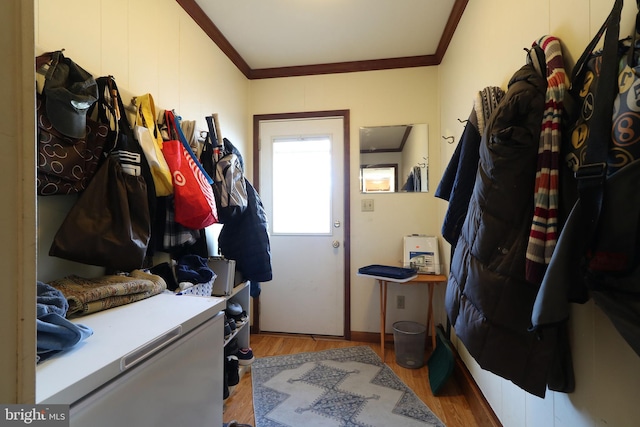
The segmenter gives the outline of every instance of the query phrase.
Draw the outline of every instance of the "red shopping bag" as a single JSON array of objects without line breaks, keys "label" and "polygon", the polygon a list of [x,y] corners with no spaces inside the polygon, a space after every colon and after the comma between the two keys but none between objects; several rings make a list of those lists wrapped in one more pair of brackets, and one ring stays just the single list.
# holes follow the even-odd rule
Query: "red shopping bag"
[{"label": "red shopping bag", "polygon": [[174,199],[175,221],[185,227],[197,230],[218,222],[217,211],[213,190],[202,170],[198,160],[187,150],[175,131],[176,125],[173,114],[167,110],[165,117],[170,136],[175,139],[163,142],[162,151],[172,175],[174,191]]}]

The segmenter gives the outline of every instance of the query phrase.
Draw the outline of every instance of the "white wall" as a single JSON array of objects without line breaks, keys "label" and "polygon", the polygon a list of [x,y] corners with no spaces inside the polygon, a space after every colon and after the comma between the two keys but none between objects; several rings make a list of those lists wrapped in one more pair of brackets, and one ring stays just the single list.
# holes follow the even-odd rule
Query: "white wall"
[{"label": "white wall", "polygon": [[[35,0],[35,36],[36,54],[65,48],[65,54],[96,77],[113,75],[122,94],[123,102],[127,105],[133,96],[151,92],[158,109],[174,109],[186,120],[196,120],[198,129],[207,130],[205,116],[218,112],[223,136],[228,138],[245,154],[250,157],[251,142],[247,116],[249,83],[243,75],[174,0]],[[89,276],[99,274],[103,270],[47,256],[49,246],[58,227],[76,198],[72,196],[38,197],[39,216],[38,239],[38,279],[45,281],[52,280],[70,272]]]},{"label": "white wall", "polygon": [[[442,92],[440,107],[442,135],[454,135],[457,143],[463,129],[456,118],[466,119],[471,111],[474,94],[486,86],[497,85],[505,89],[509,78],[525,61],[524,48],[540,37],[549,34],[559,37],[563,43],[565,61],[570,69],[610,11],[614,0],[484,0],[469,2],[442,64],[439,73]],[[591,303],[574,307],[570,326],[576,378],[576,391],[571,394],[549,392],[544,400],[527,394],[509,382],[480,369],[460,343],[458,349],[489,402],[505,426],[547,427],[552,426],[637,426],[640,413],[637,394],[640,389],[640,359],[620,337],[598,307]],[[634,23],[635,1],[626,1],[622,29],[625,36]],[[440,152],[443,167],[447,164],[456,145],[450,145]],[[447,205],[443,201],[439,206],[443,215]]]},{"label": "white wall", "polygon": [[[561,38],[567,48],[565,59],[571,63],[604,19],[612,2],[600,0],[482,0],[469,3],[442,66],[335,75],[247,81],[173,0],[36,0],[36,52],[65,48],[67,55],[96,75],[113,74],[122,90],[131,94],[151,92],[160,108],[174,108],[187,119],[202,120],[207,113],[220,112],[223,133],[239,146],[249,161],[251,115],[257,114],[338,109],[351,109],[352,327],[354,331],[378,332],[378,291],[372,282],[355,275],[357,267],[373,263],[402,263],[402,235],[417,232],[438,235],[446,203],[433,197],[436,184],[455,147],[443,141],[442,136],[454,135],[457,143],[464,127],[456,120],[468,118],[475,92],[490,84],[505,87],[510,75],[524,63],[523,48],[542,35],[551,33]],[[634,426],[640,418],[640,405],[635,404],[640,383],[640,360],[618,336],[599,309],[590,303],[575,308],[571,325],[577,388],[574,394],[549,393],[545,400],[528,395],[510,383],[480,369],[460,345],[459,349],[480,387],[505,426]],[[430,194],[365,195],[376,200],[374,213],[360,212],[360,195],[358,191],[358,127],[401,123],[425,123],[429,124]],[[421,321],[424,313],[425,289],[406,287],[406,313]],[[70,266],[49,265],[41,245],[48,245],[51,239],[39,229],[40,256],[37,275],[54,275]],[[631,28],[633,2],[625,7],[625,29]],[[393,310],[388,315],[388,326],[401,315]],[[437,321],[444,321],[443,309],[436,310]],[[442,301],[442,289],[436,290],[436,301]],[[396,291],[390,288],[389,300],[393,301]]]},{"label": "white wall", "polygon": [[[442,172],[440,163],[442,139],[439,134],[439,96],[437,67],[420,67],[407,69],[259,80],[251,81],[250,115],[261,114],[346,109],[350,109],[351,234],[351,330],[361,332],[379,332],[379,290],[373,280],[357,276],[357,268],[371,264],[402,265],[402,236],[413,233],[439,235],[441,220],[438,216],[438,204],[433,196],[433,192]],[[436,159],[429,164],[431,193],[359,194],[359,128],[365,126],[397,125],[408,123],[425,123],[429,125],[429,159]],[[400,320],[426,321],[425,305],[428,298],[426,287],[406,286],[402,289],[406,303],[406,310],[389,310],[387,317],[387,332],[391,333],[393,321]],[[374,199],[375,212],[361,212],[361,198]],[[396,286],[389,286],[389,301],[395,301]]]}]

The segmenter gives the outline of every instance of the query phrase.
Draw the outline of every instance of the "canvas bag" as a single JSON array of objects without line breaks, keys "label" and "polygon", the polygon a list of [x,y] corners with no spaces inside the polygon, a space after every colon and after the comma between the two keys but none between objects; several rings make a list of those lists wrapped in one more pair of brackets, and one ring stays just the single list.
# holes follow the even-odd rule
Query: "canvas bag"
[{"label": "canvas bag", "polygon": [[[619,26],[623,0],[616,0],[611,14],[583,55],[582,59],[589,57],[598,40],[606,29],[599,80],[594,90],[593,113],[590,118],[584,162],[576,174],[578,184],[579,198],[568,217],[562,231],[533,308],[532,321],[534,329],[568,320],[569,314],[569,302],[586,302],[590,296],[609,318],[614,326],[636,353],[640,356],[640,190],[640,160],[634,160],[608,174],[607,158],[616,147],[611,141],[612,118],[619,110],[614,109],[614,98],[620,99],[620,88],[615,84],[619,61],[618,48]],[[623,64],[617,77],[628,71]],[[580,60],[575,67],[584,63]]]},{"label": "canvas bag", "polygon": [[217,210],[212,188],[198,160],[191,154],[187,143],[180,140],[179,123],[176,123],[175,117],[171,111],[165,111],[165,121],[170,135],[173,139],[164,141],[162,151],[172,173],[173,180],[175,221],[188,228],[198,230],[213,224],[217,222]]},{"label": "canvas bag", "polygon": [[244,167],[241,154],[231,142],[224,137],[221,144],[218,139],[218,133],[214,124],[215,120],[213,116],[206,117],[209,130],[209,140],[213,148],[213,173],[214,179],[213,188],[218,209],[219,221],[222,225],[239,217],[244,212],[248,205],[248,199],[246,185],[244,177]]},{"label": "canvas bag", "polygon": [[146,184],[142,176],[136,176],[125,173],[117,157],[109,156],[102,165],[86,189],[80,196],[67,215],[57,232],[48,255],[86,264],[106,267],[115,270],[128,272],[143,266],[151,231]]},{"label": "canvas bag", "polygon": [[173,189],[171,172],[162,152],[163,140],[157,125],[156,120],[157,115],[153,98],[151,94],[145,94],[134,98],[135,104],[137,108],[134,130],[137,139],[149,164],[155,187],[156,192],[156,196],[160,197],[169,195],[173,193]]},{"label": "canvas bag", "polygon": [[216,163],[214,185],[215,193],[219,199],[218,203],[221,222],[223,224],[240,216],[247,207],[248,204],[246,187],[241,159],[232,143],[225,138],[224,141],[225,150],[232,146],[232,150],[223,155]]},{"label": "canvas bag", "polygon": [[155,206],[155,194],[149,168],[141,148],[133,136],[117,86],[112,76],[96,78],[99,91],[99,98],[92,113],[96,121],[108,127],[107,145],[110,153],[84,191],[70,210],[57,232],[50,248],[49,255],[87,264],[100,266],[119,271],[129,271],[143,267],[150,246],[152,219]]},{"label": "canvas bag", "polygon": [[[618,48],[617,55],[612,50],[609,60],[618,62],[617,83],[608,80],[603,83],[610,85],[611,90],[616,91],[613,112],[612,123],[610,127],[610,144],[603,146],[607,151],[605,158],[608,176],[640,157],[640,109],[637,89],[640,85],[640,67],[637,63],[639,50],[635,36],[616,41],[612,49]],[[568,100],[572,117],[566,122],[570,124],[568,131],[564,133],[569,139],[566,144],[565,160],[573,172],[577,172],[579,168],[587,162],[587,150],[589,146],[589,136],[592,131],[591,121],[596,117],[594,106],[599,100],[596,90],[601,84],[604,49],[593,52],[607,27],[612,33],[616,32],[608,18],[577,61],[572,73]]]},{"label": "canvas bag", "polygon": [[87,135],[83,138],[75,139],[62,135],[52,126],[47,117],[44,96],[37,95],[38,145],[37,184],[37,193],[42,196],[80,193],[85,189],[101,163],[108,130],[106,126],[87,118]]},{"label": "canvas bag", "polygon": [[[39,91],[36,95],[38,135],[37,192],[41,195],[75,194],[84,190],[90,180],[96,172],[101,161],[107,136],[108,128],[87,117],[86,122],[86,135],[81,138],[74,138],[63,134],[54,127],[49,119],[46,109],[46,95]],[[46,75],[54,65],[61,61],[72,61],[64,57],[61,50],[36,57],[36,71],[38,76],[46,82]]]},{"label": "canvas bag", "polygon": [[[106,146],[109,151],[117,157],[125,173],[143,177],[147,188],[147,201],[151,218],[155,218],[156,208],[156,192],[150,166],[146,159],[142,148],[136,139],[131,125],[127,116],[127,110],[124,106],[117,84],[113,76],[104,76],[96,79],[99,91],[99,98],[91,114],[97,122],[105,124],[109,127]],[[154,244],[149,244],[148,256],[152,255]],[[158,233],[152,233],[152,240],[153,235]],[[154,223],[152,219],[152,228]]]}]

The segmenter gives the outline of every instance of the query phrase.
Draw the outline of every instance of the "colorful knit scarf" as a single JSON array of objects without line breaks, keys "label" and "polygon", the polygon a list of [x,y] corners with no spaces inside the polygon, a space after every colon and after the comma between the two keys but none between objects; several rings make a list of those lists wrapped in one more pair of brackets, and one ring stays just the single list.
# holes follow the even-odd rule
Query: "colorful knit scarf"
[{"label": "colorful knit scarf", "polygon": [[540,137],[534,197],[534,213],[526,255],[526,280],[534,284],[540,284],[547,268],[556,245],[558,236],[558,199],[559,181],[558,176],[561,139],[561,121],[565,88],[568,87],[568,79],[565,72],[560,42],[555,36],[544,36],[532,45],[539,46],[544,51],[546,60],[547,89]]}]

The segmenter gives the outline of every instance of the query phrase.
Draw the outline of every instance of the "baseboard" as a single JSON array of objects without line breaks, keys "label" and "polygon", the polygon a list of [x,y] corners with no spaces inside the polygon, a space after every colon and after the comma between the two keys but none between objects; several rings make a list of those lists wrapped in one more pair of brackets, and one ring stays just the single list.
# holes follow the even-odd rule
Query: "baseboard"
[{"label": "baseboard", "polygon": [[[378,343],[380,342],[380,335],[379,333],[351,331],[351,341],[367,342]],[[393,334],[385,334],[385,342],[393,342]]]},{"label": "baseboard", "polygon": [[472,412],[479,426],[484,427],[502,427],[501,423],[480,389],[463,361],[454,348],[455,359],[454,376],[470,406]]},{"label": "baseboard", "polygon": [[[454,349],[455,357],[455,365],[453,374],[464,395],[479,426],[484,427],[502,427],[501,423],[491,407],[458,353]],[[377,333],[351,331],[351,341],[379,343],[381,334]],[[385,342],[393,342],[393,334],[385,334]],[[429,348],[431,345],[431,340],[426,340]]]},{"label": "baseboard", "polygon": [[[380,335],[377,333],[351,331],[351,341],[355,341],[376,343],[380,343]],[[393,334],[387,333],[385,336],[385,343],[389,343],[393,344],[394,340]],[[431,348],[431,340],[426,338],[425,343],[425,348],[427,349]]]}]

